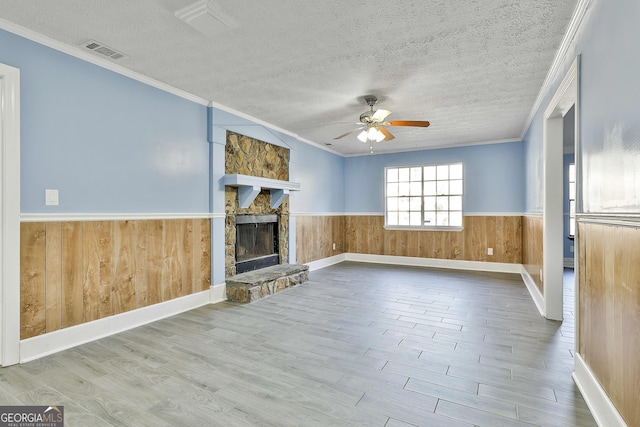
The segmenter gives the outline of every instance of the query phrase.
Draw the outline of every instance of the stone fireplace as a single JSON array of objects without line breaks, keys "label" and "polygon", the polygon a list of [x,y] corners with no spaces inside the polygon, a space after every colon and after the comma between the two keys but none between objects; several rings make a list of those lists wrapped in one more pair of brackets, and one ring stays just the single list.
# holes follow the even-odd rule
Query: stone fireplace
[{"label": "stone fireplace", "polygon": [[[248,207],[241,207],[238,198],[238,188],[229,185],[225,189],[225,212],[226,216],[225,229],[225,277],[228,278],[244,271],[251,271],[256,265],[250,265],[248,270],[243,270],[247,266],[244,252],[247,246],[242,243],[238,248],[238,239],[237,218],[242,223],[246,218],[266,215],[272,219],[270,227],[274,235],[274,253],[269,254],[269,261],[278,264],[288,263],[289,257],[289,204],[287,199],[275,208],[271,207],[272,196],[269,190],[263,190],[259,193]],[[227,131],[227,139],[225,149],[225,175],[238,174],[283,181],[289,181],[289,149],[271,144],[229,131]],[[257,238],[256,243],[264,253],[264,247],[271,238],[269,234],[265,237]],[[256,227],[254,222],[254,229],[259,228],[261,232],[268,227],[264,224]],[[268,254],[261,254],[250,258],[260,258]],[[264,260],[253,260],[259,263]]]}]

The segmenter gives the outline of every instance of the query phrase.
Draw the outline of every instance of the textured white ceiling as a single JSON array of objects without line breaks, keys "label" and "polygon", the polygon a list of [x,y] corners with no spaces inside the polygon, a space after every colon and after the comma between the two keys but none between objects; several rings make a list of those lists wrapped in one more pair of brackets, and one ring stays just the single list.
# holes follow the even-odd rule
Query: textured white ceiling
[{"label": "textured white ceiling", "polygon": [[195,0],[0,0],[0,18],[75,47],[92,38],[128,55],[115,63],[190,93],[260,119],[319,144],[333,143],[331,148],[343,154],[368,153],[368,147],[357,140],[355,134],[335,142],[332,138],[352,129],[360,114],[367,109],[360,97],[372,93],[383,99],[379,106],[393,112],[389,120],[430,120],[430,128],[390,128],[397,139],[374,145],[377,153],[518,139],[576,7],[576,0],[351,0],[296,0],[254,1],[214,0],[214,4],[235,21],[237,27],[208,38],[173,15]]}]

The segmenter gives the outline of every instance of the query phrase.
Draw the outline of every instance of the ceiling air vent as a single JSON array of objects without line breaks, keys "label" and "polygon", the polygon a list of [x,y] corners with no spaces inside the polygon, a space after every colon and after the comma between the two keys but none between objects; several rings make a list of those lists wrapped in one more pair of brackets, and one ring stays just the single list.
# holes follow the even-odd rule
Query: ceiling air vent
[{"label": "ceiling air vent", "polygon": [[214,37],[218,35],[229,31],[239,26],[239,22],[234,18],[226,13],[218,4],[210,0],[200,0],[176,12],[175,16],[206,36],[210,37]]},{"label": "ceiling air vent", "polygon": [[120,59],[127,56],[101,43],[97,42],[93,40],[90,40],[82,44],[83,47],[87,49],[96,53],[114,60]]}]

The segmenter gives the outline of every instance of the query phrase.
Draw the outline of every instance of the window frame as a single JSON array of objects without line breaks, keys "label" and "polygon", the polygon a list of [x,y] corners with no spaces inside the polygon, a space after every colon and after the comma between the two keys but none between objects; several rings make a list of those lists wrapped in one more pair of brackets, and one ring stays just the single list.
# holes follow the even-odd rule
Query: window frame
[{"label": "window frame", "polygon": [[[576,205],[577,189],[577,185],[576,166],[574,162],[568,164],[567,175],[567,184],[569,208],[568,216],[569,216],[568,238],[572,240],[575,238],[575,229],[576,225],[575,218]],[[573,183],[573,190],[574,196],[575,197],[571,198],[571,189]],[[573,169],[573,182],[571,179],[571,169]],[[573,214],[571,207],[573,200]],[[573,230],[573,233],[570,232]]]},{"label": "window frame", "polygon": [[[464,195],[465,191],[464,162],[452,162],[432,163],[412,165],[407,165],[385,166],[383,179],[384,193],[384,229],[389,230],[439,231],[462,231],[464,228]],[[438,180],[436,175],[436,180],[425,180],[425,168],[432,167],[438,168],[444,166],[449,167],[448,174],[451,166],[457,166],[458,164],[461,169],[461,190],[459,194],[452,194],[450,188],[447,193],[437,194],[433,197],[437,197],[447,196],[448,198],[458,196],[460,197],[460,209],[451,210],[449,205],[446,211],[449,215],[453,212],[460,212],[460,225],[439,225],[435,224],[425,225],[425,212],[438,212],[437,207],[435,211],[429,210],[425,210],[425,197],[432,197],[431,195],[425,195],[425,182],[433,182],[435,183],[445,181],[450,185],[452,181],[459,181],[449,177],[445,180]],[[420,187],[421,185],[420,200],[420,219],[421,225],[389,225],[389,206],[388,208],[389,197],[394,197],[388,195],[388,183],[389,170],[411,169],[420,167],[421,171]],[[408,183],[415,182],[410,177]],[[412,212],[410,209],[405,212]]]}]

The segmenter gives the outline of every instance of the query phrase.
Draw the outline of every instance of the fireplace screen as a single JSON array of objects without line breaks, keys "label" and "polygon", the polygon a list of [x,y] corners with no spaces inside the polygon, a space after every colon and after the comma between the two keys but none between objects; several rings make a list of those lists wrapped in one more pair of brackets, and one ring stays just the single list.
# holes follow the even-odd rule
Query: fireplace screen
[{"label": "fireplace screen", "polygon": [[236,274],[240,273],[279,264],[278,231],[278,222],[277,215],[238,215],[236,218]]}]

